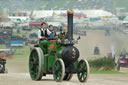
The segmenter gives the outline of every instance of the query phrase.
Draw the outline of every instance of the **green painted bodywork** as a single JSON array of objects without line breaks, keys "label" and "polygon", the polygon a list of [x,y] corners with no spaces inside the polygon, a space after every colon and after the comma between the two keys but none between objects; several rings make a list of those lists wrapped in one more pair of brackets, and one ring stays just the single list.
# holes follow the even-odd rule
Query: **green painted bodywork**
[{"label": "green painted bodywork", "polygon": [[44,40],[41,40],[39,46],[42,50],[44,54],[47,54],[48,52],[48,39]]},{"label": "green painted bodywork", "polygon": [[56,59],[57,58],[61,58],[61,54],[63,50],[65,47],[66,46],[60,45],[57,44],[57,40],[49,40],[47,39],[45,40],[40,41],[39,47],[41,48],[44,54],[44,59],[43,63],[44,61],[43,70],[44,73],[50,72],[51,73],[52,72],[52,68],[54,63]]},{"label": "green painted bodywork", "polygon": [[[57,57],[58,58],[62,58],[61,54],[63,50],[66,46],[61,44],[58,44],[57,41],[61,41],[61,38],[63,34],[61,33],[57,36],[59,37],[55,40],[51,40],[45,39],[46,40],[41,40],[39,46],[42,50],[44,55],[44,59],[43,63],[44,61],[43,68],[43,72],[47,74],[48,73],[52,73],[52,68]],[[77,64],[78,62],[77,60],[74,64],[75,68],[77,68]]]}]

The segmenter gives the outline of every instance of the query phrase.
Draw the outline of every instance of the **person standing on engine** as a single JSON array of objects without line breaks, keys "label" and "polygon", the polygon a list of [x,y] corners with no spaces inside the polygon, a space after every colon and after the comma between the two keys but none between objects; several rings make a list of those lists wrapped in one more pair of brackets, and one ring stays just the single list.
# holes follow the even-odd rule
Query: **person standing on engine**
[{"label": "person standing on engine", "polygon": [[46,27],[46,23],[44,21],[41,25],[41,28],[38,32],[38,41],[41,41],[39,40],[46,37],[47,38],[52,32],[49,31]]}]

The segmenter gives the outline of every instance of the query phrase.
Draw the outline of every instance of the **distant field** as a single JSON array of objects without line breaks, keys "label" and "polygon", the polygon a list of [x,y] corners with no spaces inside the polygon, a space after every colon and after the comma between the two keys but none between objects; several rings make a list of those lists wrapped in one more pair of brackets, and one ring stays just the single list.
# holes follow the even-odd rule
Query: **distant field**
[{"label": "distant field", "polygon": [[[38,1],[33,0],[29,1],[30,0],[26,0],[27,1],[25,4],[25,0],[22,0],[20,2],[16,1],[17,2],[11,2],[13,3],[15,7],[14,7],[8,3],[9,1],[10,0],[5,0],[7,1],[6,3],[8,4],[7,5],[3,4],[5,5],[2,4],[1,7],[3,6],[9,8],[13,10],[19,7],[19,8],[23,9],[21,8],[26,8],[30,10],[41,9],[43,8],[47,10],[50,9],[48,10],[52,9],[56,9],[59,10],[61,8],[66,7],[67,11],[69,9],[72,9],[75,4],[80,2],[76,2],[79,0],[37,0]],[[128,0],[111,0],[113,5],[114,10],[117,8],[126,8],[128,12],[128,4],[127,6]],[[102,8],[102,5],[105,0],[86,0],[85,6],[82,7],[85,8],[83,7],[88,8],[92,7],[90,6],[90,2],[91,4],[99,2],[99,3],[101,2],[98,7]],[[2,13],[1,13],[3,8],[0,9],[0,15],[2,15]],[[0,1],[2,2],[0,3],[5,3],[5,1]],[[24,5],[19,5],[22,4]],[[69,3],[67,2],[69,1]],[[106,4],[108,4],[107,2]],[[111,9],[110,7],[109,9]]]},{"label": "distant field", "polygon": [[[128,10],[128,0],[112,0],[113,2],[114,9],[119,8],[126,8],[127,12]],[[45,8],[52,8],[56,6],[58,7],[56,8],[61,8],[64,4],[66,1],[67,0],[56,0],[56,3],[54,3],[50,5],[47,7]],[[69,0],[72,2],[67,6],[69,9],[73,9],[72,8],[74,5],[76,1],[74,0]],[[89,6],[89,2],[93,1],[92,0],[88,0],[86,3],[85,7],[88,8]],[[43,5],[44,5],[48,2],[44,2]],[[99,0],[102,2],[104,0]],[[106,2],[106,4],[107,4],[107,3]]]},{"label": "distant field", "polygon": [[128,0],[114,0],[114,3],[116,7],[126,8],[128,12]]},{"label": "distant field", "polygon": [[5,45],[1,44],[0,47],[0,49],[4,49],[5,47]]}]

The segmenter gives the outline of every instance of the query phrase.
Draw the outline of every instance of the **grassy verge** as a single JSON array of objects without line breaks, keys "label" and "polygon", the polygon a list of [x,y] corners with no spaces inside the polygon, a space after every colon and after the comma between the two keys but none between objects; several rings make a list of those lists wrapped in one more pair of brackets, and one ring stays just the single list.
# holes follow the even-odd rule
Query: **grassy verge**
[{"label": "grassy verge", "polygon": [[90,69],[90,73],[93,74],[127,74],[127,72],[120,72],[116,70],[115,71],[116,66],[112,59],[110,58],[97,58],[99,59],[91,60],[89,61]]},{"label": "grassy verge", "polygon": [[102,71],[96,70],[92,70],[91,69],[90,74],[127,74],[127,73],[115,71],[114,70],[112,71]]},{"label": "grassy verge", "polygon": [[105,71],[114,70],[116,65],[115,64],[111,58],[97,58],[99,59],[91,60],[90,59],[89,64],[91,68],[91,70],[96,69],[96,70]]}]

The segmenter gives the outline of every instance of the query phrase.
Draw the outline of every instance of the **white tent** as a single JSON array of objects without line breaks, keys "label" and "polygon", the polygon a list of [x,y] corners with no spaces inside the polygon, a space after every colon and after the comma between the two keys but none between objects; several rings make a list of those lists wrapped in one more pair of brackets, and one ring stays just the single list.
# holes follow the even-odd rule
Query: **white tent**
[{"label": "white tent", "polygon": [[[97,9],[99,10],[94,9],[96,10],[74,10],[75,13],[83,13],[84,14],[89,18],[103,17],[106,17],[113,16],[113,14],[109,12],[103,10]],[[62,13],[67,13],[67,10],[35,10],[33,13],[33,17],[36,18],[40,18],[52,16],[54,12],[57,16],[58,15]]]},{"label": "white tent", "polygon": [[109,12],[102,10],[86,10],[84,13],[86,14],[88,18],[103,17],[113,16],[113,14]]},{"label": "white tent", "polygon": [[57,11],[51,10],[35,10],[33,13],[33,17],[36,18],[40,18],[47,17],[55,15],[59,15],[61,13],[66,13],[66,11],[62,11],[56,10]]}]

